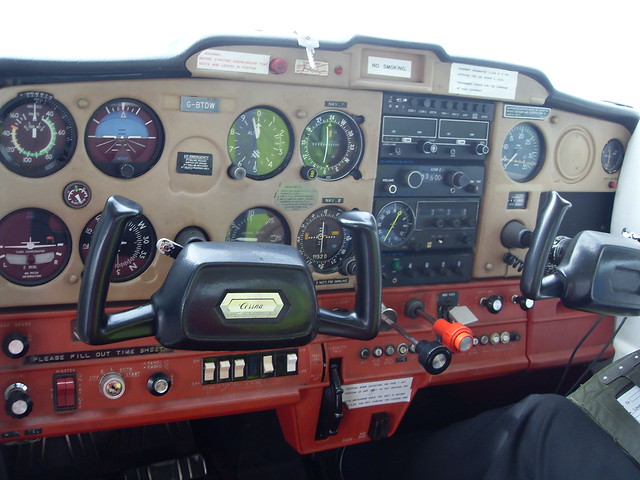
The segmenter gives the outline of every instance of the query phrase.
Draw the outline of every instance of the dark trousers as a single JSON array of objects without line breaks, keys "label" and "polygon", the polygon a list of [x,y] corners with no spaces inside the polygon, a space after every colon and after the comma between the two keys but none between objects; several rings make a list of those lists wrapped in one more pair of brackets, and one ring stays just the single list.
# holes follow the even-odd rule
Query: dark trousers
[{"label": "dark trousers", "polygon": [[480,479],[529,480],[569,480],[573,479],[624,480],[640,479],[640,469],[618,446],[608,434],[601,429],[579,408],[564,397],[553,395],[533,395],[512,406],[486,412],[474,418],[454,424],[438,431],[393,437],[384,441],[354,446],[346,449],[342,459],[342,471],[344,480],[367,479],[476,480]]}]

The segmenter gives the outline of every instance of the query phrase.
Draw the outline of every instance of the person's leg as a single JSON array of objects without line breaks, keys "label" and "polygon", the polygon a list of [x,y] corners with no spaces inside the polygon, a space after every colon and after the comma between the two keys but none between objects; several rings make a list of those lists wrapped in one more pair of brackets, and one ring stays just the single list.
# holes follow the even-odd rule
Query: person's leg
[{"label": "person's leg", "polygon": [[609,435],[598,427],[586,414],[566,398],[553,395],[533,395],[512,406],[486,412],[476,417],[428,434],[413,434],[374,443],[358,445],[345,450],[342,460],[343,479],[386,479],[463,480],[494,479],[517,480],[522,479],[551,480],[587,479],[608,480],[640,478],[640,469],[617,445]]}]

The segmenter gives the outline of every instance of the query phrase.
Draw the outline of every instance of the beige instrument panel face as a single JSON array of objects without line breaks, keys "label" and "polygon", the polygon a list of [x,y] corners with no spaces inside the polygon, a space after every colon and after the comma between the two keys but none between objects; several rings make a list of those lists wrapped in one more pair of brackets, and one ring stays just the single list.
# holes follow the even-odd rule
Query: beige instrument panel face
[{"label": "beige instrument panel face", "polygon": [[[23,92],[46,92],[67,108],[77,125],[78,144],[68,165],[53,174],[39,178],[23,177],[0,166],[0,219],[21,208],[41,208],[61,218],[71,234],[71,255],[61,274],[45,284],[33,286],[18,285],[0,277],[0,307],[76,304],[84,264],[80,256],[81,236],[86,224],[100,211],[109,195],[119,194],[140,203],[157,236],[173,239],[184,227],[200,226],[212,241],[224,241],[232,221],[243,212],[256,207],[266,207],[280,214],[290,229],[292,246],[300,227],[311,213],[323,206],[372,210],[378,157],[383,92],[388,91],[450,95],[450,64],[440,61],[434,52],[357,44],[342,52],[317,50],[315,59],[326,75],[305,74],[305,49],[223,46],[220,50],[281,59],[289,66],[285,73],[248,73],[239,69],[225,71],[202,68],[196,53],[186,63],[195,78],[88,82],[8,87],[0,90],[0,105],[5,105]],[[618,175],[605,173],[600,164],[600,153],[612,137],[627,145],[630,133],[621,125],[553,109],[543,120],[526,120],[540,131],[547,148],[542,167],[536,177],[525,183],[514,182],[505,175],[501,160],[502,143],[510,129],[525,120],[503,117],[503,102],[496,101],[496,117],[490,128],[490,152],[486,161],[485,186],[481,202],[473,274],[474,278],[511,276],[501,258],[506,251],[499,243],[500,228],[510,219],[516,219],[533,228],[540,192],[548,190],[591,192],[613,191],[609,185]],[[165,137],[163,150],[155,167],[135,178],[114,178],[97,169],[88,156],[85,139],[93,114],[100,106],[114,99],[134,99],[152,108],[162,125]],[[291,126],[293,150],[289,163],[272,177],[261,180],[231,178],[227,139],[232,124],[243,112],[259,106],[277,109]],[[308,180],[300,176],[303,165],[300,140],[310,120],[328,110],[337,110],[361,118],[363,154],[355,174],[334,181]],[[157,254],[147,271],[132,280],[111,284],[109,301],[145,301],[160,287],[173,260]],[[547,95],[543,85],[519,73],[513,104],[542,105]],[[80,181],[92,190],[91,202],[82,208],[69,208],[62,199],[66,185]],[[211,159],[211,168],[203,174],[178,172],[177,164],[185,151]],[[353,288],[354,277],[335,272],[315,275],[319,289]],[[394,58],[397,66],[411,65],[410,75],[393,76],[371,69],[371,58]],[[216,112],[184,111],[180,104],[184,97],[211,98],[218,103]],[[526,209],[507,210],[508,194],[513,191],[530,194]]]}]

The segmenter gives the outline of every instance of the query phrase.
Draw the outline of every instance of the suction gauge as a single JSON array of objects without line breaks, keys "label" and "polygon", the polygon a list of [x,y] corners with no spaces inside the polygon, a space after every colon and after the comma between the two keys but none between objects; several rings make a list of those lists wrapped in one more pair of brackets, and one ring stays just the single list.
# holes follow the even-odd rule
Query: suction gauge
[{"label": "suction gauge", "polygon": [[[145,216],[140,215],[127,223],[120,244],[116,257],[116,261],[111,276],[111,282],[122,282],[130,280],[142,274],[151,264],[155,256],[156,234],[149,220]],[[96,225],[100,217],[99,213],[87,223],[80,237],[80,253],[82,261],[85,262]]]},{"label": "suction gauge", "polygon": [[329,110],[322,113],[313,118],[305,128],[302,134],[300,144],[301,154],[304,165],[317,171],[317,178],[328,181],[338,180],[352,173],[359,163],[363,153],[363,137],[361,129],[355,119],[346,113],[335,110]]},{"label": "suction gauge", "polygon": [[77,141],[76,125],[67,109],[51,95],[41,92],[27,92],[21,94],[0,109],[0,160],[10,171],[26,177],[43,177],[55,173],[66,165],[74,153]]},{"label": "suction gauge", "polygon": [[298,249],[307,262],[311,265],[314,271],[320,273],[330,273],[338,270],[344,260],[349,256],[351,249],[351,234],[338,223],[337,217],[345,211],[337,207],[325,207],[315,211],[306,218],[300,227],[297,238],[297,245]]},{"label": "suction gauge", "polygon": [[604,170],[610,174],[616,173],[620,168],[622,164],[624,156],[624,147],[620,141],[616,139],[611,139],[605,146],[601,154],[601,163]]},{"label": "suction gauge", "polygon": [[71,252],[71,237],[67,228],[61,219],[55,215],[45,210],[37,208],[29,208],[19,210],[9,214],[0,221],[0,274],[5,278],[15,284],[27,286],[41,285],[50,281],[59,275],[68,263]]},{"label": "suction gauge", "polygon": [[85,143],[88,155],[96,167],[106,174],[118,178],[130,178],[140,176],[152,168],[156,163],[161,155],[164,144],[164,135],[161,123],[155,112],[148,105],[136,100],[123,98],[113,100],[104,104],[93,113],[86,128]]}]

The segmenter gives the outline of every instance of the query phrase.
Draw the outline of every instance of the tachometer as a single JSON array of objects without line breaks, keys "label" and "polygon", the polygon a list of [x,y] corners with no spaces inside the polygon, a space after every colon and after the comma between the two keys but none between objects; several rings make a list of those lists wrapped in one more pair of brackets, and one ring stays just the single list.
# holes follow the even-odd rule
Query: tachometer
[{"label": "tachometer", "polygon": [[77,142],[77,132],[75,123],[68,110],[50,94],[39,92],[24,92],[0,109],[0,160],[10,171],[26,177],[41,177],[53,174],[65,166],[73,155]]},{"label": "tachometer", "polygon": [[624,155],[624,146],[618,139],[611,139],[606,144],[601,154],[601,163],[604,170],[610,174],[616,173],[620,168],[622,164]]},{"label": "tachometer", "polygon": [[338,223],[337,218],[344,210],[338,207],[325,207],[312,212],[304,221],[299,230],[297,238],[297,248],[308,263],[312,266],[313,270],[319,273],[330,273],[338,270],[342,263],[350,254],[351,246],[351,234]]},{"label": "tachometer", "polygon": [[49,282],[59,275],[68,263],[71,252],[71,237],[68,229],[61,219],[52,213],[38,208],[28,208],[15,211],[4,217],[0,222],[0,274],[5,278],[15,284],[30,286],[40,285]]},{"label": "tachometer", "polygon": [[227,139],[228,154],[233,165],[244,169],[247,177],[257,180],[261,180],[273,177],[284,169],[292,156],[293,146],[291,139],[293,135],[289,124],[282,113],[270,107],[255,107],[244,112],[235,120],[230,129]]},{"label": "tachometer", "polygon": [[387,204],[380,209],[376,216],[378,228],[378,235],[380,242],[383,246],[390,247],[398,246],[405,242],[413,230],[414,222],[414,215],[412,210],[406,203],[399,201],[394,201]]},{"label": "tachometer", "polygon": [[511,129],[508,133],[503,143],[502,150],[502,166],[508,177],[517,182],[523,183],[532,179],[536,176],[540,169],[544,160],[545,146],[541,135],[537,128],[528,123],[520,123]]},{"label": "tachometer", "polygon": [[[120,246],[116,255],[116,260],[111,276],[111,282],[121,282],[130,280],[142,274],[151,264],[155,255],[156,235],[152,225],[145,216],[140,215],[127,223]],[[80,237],[80,254],[84,263],[88,255],[91,241],[97,223],[100,218],[100,214],[92,218],[86,225]]]},{"label": "tachometer", "polygon": [[342,179],[354,171],[361,159],[363,152],[363,137],[361,129],[355,119],[346,113],[335,110],[329,110],[322,113],[313,118],[304,129],[301,138],[300,145],[302,160],[305,166],[315,170],[319,179],[330,181]]},{"label": "tachometer", "polygon": [[156,113],[147,105],[137,100],[122,98],[113,100],[102,105],[93,113],[86,128],[85,141],[87,152],[94,165],[107,175],[118,178],[128,178],[140,176],[153,167],[160,157],[164,144],[164,135],[162,125]]},{"label": "tachometer", "polygon": [[259,242],[271,243],[290,244],[291,239],[289,227],[283,217],[278,213],[271,209],[262,207],[257,207],[247,210],[240,214],[231,224],[226,236],[225,241]]}]

